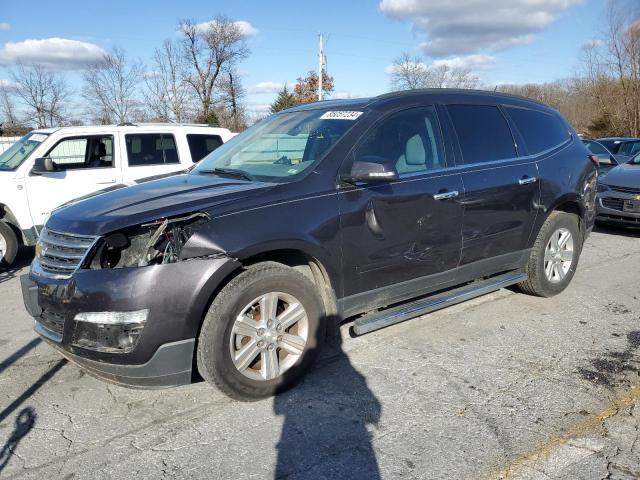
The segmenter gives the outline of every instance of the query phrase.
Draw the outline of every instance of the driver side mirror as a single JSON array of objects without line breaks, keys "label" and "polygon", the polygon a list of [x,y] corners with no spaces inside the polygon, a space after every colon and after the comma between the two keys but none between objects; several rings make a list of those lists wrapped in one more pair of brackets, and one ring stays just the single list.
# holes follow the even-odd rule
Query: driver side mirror
[{"label": "driver side mirror", "polygon": [[350,176],[346,179],[350,182],[366,182],[370,183],[377,182],[389,182],[399,180],[399,174],[394,163],[386,158],[372,155],[368,155],[362,157],[354,162],[352,166]]},{"label": "driver side mirror", "polygon": [[34,175],[40,175],[53,172],[59,171],[59,169],[50,157],[44,157],[40,158],[36,158],[32,167],[31,172]]}]

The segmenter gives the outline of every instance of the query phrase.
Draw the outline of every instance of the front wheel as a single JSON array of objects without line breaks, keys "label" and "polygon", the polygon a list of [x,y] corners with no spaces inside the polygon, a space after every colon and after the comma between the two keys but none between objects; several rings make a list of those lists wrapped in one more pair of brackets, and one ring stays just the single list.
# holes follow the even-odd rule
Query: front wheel
[{"label": "front wheel", "polygon": [[0,221],[0,267],[7,267],[12,264],[16,256],[18,248],[18,242],[15,234],[12,228],[7,223]]},{"label": "front wheel", "polygon": [[300,380],[313,362],[324,339],[323,307],[315,285],[303,274],[293,269],[274,262],[267,262],[250,267],[230,281],[215,298],[205,318],[198,341],[197,356],[198,369],[203,378],[233,398],[248,401],[261,399],[288,389]]},{"label": "front wheel", "polygon": [[523,292],[534,296],[549,297],[555,295],[563,291],[570,283],[575,273],[582,247],[582,238],[579,227],[579,219],[576,215],[563,212],[555,211],[550,214],[540,231],[531,252],[526,269],[529,279],[517,285]]}]

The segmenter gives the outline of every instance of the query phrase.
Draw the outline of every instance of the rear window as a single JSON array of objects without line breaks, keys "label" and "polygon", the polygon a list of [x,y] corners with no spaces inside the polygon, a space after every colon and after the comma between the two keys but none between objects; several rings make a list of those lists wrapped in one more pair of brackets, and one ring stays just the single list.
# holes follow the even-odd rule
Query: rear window
[{"label": "rear window", "polygon": [[570,138],[570,134],[566,125],[557,116],[538,111],[523,108],[511,107],[505,107],[506,111],[513,121],[524,139],[530,154],[536,154],[556,147],[562,144]]},{"label": "rear window", "polygon": [[488,162],[516,157],[515,143],[508,124],[499,108],[495,106],[479,105],[448,105],[448,110],[455,128],[462,152],[464,164],[481,163]]},{"label": "rear window", "polygon": [[174,164],[179,163],[178,154],[174,137],[170,134],[151,133],[149,134],[128,134],[125,136],[128,160],[129,166],[140,166],[170,164]]},{"label": "rear window", "polygon": [[195,134],[187,134],[187,140],[191,154],[192,159],[194,163],[198,162],[223,144],[222,140],[218,135]]}]

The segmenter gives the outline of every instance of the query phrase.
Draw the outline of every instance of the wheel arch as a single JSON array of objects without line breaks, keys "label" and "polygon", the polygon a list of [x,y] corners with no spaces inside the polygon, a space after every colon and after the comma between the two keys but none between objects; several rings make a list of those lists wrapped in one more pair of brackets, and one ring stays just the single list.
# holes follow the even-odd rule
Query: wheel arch
[{"label": "wheel arch", "polygon": [[18,241],[20,245],[25,244],[25,240],[23,236],[22,230],[20,228],[19,223],[17,219],[11,210],[7,205],[0,203],[0,220],[4,221],[8,225],[9,225],[14,232]]}]

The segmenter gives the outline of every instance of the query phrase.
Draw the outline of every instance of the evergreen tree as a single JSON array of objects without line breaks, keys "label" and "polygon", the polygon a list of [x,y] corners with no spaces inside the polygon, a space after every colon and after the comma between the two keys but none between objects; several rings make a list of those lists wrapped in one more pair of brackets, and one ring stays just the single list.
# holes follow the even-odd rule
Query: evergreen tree
[{"label": "evergreen tree", "polygon": [[298,105],[299,103],[294,94],[290,92],[286,84],[285,84],[282,90],[278,94],[277,98],[271,106],[271,113],[275,113],[288,108]]}]

